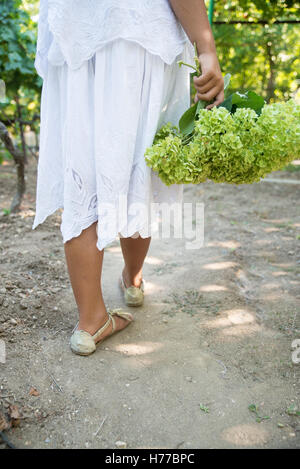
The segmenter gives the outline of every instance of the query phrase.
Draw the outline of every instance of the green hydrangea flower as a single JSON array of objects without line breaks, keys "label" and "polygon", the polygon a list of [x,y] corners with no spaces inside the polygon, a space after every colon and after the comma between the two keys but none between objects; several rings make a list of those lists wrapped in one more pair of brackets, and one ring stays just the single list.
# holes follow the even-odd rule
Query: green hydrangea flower
[{"label": "green hydrangea flower", "polygon": [[169,123],[162,127],[156,135],[153,145],[146,150],[145,156],[147,164],[153,169],[166,184],[199,183],[209,179],[217,183],[224,183],[244,184],[258,181],[272,171],[280,169],[293,160],[299,158],[300,152],[300,107],[293,99],[285,103],[277,103],[264,106],[260,116],[253,109],[245,108],[239,108],[232,114],[225,107],[214,108],[210,111],[200,110],[193,134],[187,137],[181,134],[177,127]]}]

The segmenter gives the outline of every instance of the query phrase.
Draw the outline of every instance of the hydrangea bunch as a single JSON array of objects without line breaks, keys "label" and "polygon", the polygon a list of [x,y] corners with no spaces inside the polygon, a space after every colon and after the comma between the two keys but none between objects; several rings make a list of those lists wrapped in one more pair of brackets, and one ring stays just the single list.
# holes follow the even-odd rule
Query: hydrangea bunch
[{"label": "hydrangea bunch", "polygon": [[189,135],[185,135],[176,127],[169,123],[161,128],[156,135],[153,146],[147,149],[145,155],[147,163],[159,176],[166,185],[188,183],[199,183],[209,179],[217,183],[223,183],[244,184],[256,182],[272,171],[280,169],[300,155],[300,107],[293,99],[287,102],[264,105],[259,116],[255,110],[245,107],[237,108],[234,113],[223,107],[214,108],[209,111],[201,108],[198,113],[198,118],[195,122],[193,132]]},{"label": "hydrangea bunch", "polygon": [[[272,171],[280,169],[300,155],[300,105],[293,100],[287,102],[271,104],[266,104],[263,98],[250,91],[244,94],[237,92],[232,94],[220,105],[209,111],[204,109],[207,103],[200,101],[188,109],[181,118],[178,127],[168,123],[157,132],[152,147],[148,148],[145,153],[146,162],[158,175],[166,185],[192,183],[200,183],[209,179],[217,183],[249,184],[258,181]],[[182,62],[178,62],[180,66],[184,65],[193,68],[199,75],[200,69],[198,56],[195,44],[195,66]],[[224,81],[226,90],[230,81],[230,75],[226,75]]]}]

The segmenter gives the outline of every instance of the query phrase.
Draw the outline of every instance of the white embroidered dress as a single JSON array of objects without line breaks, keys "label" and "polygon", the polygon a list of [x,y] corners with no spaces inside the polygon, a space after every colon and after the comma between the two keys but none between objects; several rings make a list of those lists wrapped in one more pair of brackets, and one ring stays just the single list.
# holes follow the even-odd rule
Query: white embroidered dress
[{"label": "white embroidered dress", "polygon": [[59,208],[63,208],[61,230],[64,242],[80,235],[81,231],[97,220],[98,248],[102,249],[119,235],[127,237],[138,233],[143,237],[151,236],[153,224],[151,202],[182,202],[182,186],[165,186],[146,165],[144,155],[146,148],[152,144],[156,131],[167,121],[177,125],[180,115],[190,106],[190,70],[185,67],[179,68],[177,61],[181,59],[187,61],[193,61],[193,47],[175,16],[167,0],[41,0],[36,59],[36,68],[43,80],[41,111],[40,151],[38,166],[36,209],[33,229]]}]

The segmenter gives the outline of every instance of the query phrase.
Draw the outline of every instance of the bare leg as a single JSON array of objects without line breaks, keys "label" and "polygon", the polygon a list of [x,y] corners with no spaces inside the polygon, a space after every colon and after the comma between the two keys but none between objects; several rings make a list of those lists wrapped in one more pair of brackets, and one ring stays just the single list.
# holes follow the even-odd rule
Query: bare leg
[{"label": "bare leg", "polygon": [[120,242],[123,254],[125,265],[123,271],[123,277],[125,285],[127,288],[133,285],[139,287],[141,283],[142,277],[142,270],[145,258],[147,254],[151,241],[151,237],[145,239],[140,237],[136,238],[120,238]]},{"label": "bare leg", "polygon": [[[81,235],[72,239],[64,244],[65,253],[71,284],[79,312],[79,322],[78,329],[86,331],[93,334],[105,323],[108,317],[102,294],[101,285],[101,277],[104,251],[99,251],[96,245],[97,237],[96,227],[97,221],[93,225],[82,231]],[[124,328],[129,322],[125,319],[115,316],[116,330]],[[112,330],[112,324],[103,333],[99,339],[101,339],[110,334]]]}]

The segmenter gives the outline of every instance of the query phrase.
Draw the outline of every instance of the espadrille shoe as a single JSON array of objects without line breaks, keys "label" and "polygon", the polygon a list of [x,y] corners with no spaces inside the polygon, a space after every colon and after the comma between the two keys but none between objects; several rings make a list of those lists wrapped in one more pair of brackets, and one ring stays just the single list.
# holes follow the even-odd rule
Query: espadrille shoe
[{"label": "espadrille shoe", "polygon": [[[115,309],[115,310],[108,311],[108,319],[102,327],[93,335],[83,330],[77,330],[77,326],[71,337],[70,342],[70,346],[72,351],[76,354],[84,356],[87,356],[91,354],[96,351],[96,346],[109,337],[115,333],[119,332],[128,326],[134,319],[131,313]],[[127,325],[123,328],[119,330],[115,331],[115,321],[114,316],[118,316],[128,321]],[[105,330],[109,327],[110,323],[112,323],[112,332],[107,336],[97,342],[97,340]]]},{"label": "espadrille shoe", "polygon": [[123,275],[121,274],[119,282],[121,288],[123,292],[125,304],[129,306],[137,307],[142,305],[144,300],[144,294],[145,282],[143,278],[140,287],[131,286],[127,288],[125,285],[123,278]]}]

